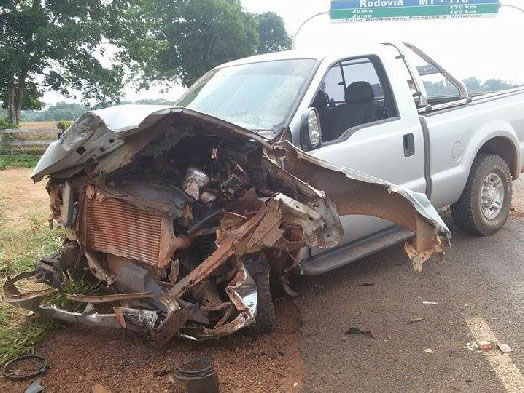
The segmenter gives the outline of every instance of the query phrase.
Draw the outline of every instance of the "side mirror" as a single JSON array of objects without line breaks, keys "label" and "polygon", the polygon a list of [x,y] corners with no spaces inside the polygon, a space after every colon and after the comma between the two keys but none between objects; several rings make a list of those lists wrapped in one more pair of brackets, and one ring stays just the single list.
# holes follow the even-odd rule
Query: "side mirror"
[{"label": "side mirror", "polygon": [[318,110],[313,107],[311,107],[306,110],[302,117],[301,136],[301,143],[304,150],[307,151],[317,148],[321,145],[322,137],[320,121]]}]

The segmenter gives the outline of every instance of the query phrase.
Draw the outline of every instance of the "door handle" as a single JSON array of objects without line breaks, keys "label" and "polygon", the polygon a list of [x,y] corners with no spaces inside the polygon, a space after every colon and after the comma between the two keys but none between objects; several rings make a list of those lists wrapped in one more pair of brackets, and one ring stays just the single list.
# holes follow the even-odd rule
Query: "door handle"
[{"label": "door handle", "polygon": [[414,134],[412,133],[408,133],[403,136],[403,140],[404,156],[407,157],[413,156],[415,153],[415,147]]}]

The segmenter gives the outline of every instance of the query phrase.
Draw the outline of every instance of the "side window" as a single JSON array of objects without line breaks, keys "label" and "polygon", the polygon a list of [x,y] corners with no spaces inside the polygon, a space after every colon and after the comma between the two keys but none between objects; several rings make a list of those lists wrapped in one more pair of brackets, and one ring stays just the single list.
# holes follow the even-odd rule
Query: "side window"
[{"label": "side window", "polygon": [[409,60],[416,68],[424,85],[426,91],[429,104],[434,105],[445,103],[459,99],[460,93],[459,89],[444,75],[432,64],[431,64],[415,53],[410,50],[408,50],[406,54]]},{"label": "side window", "polygon": [[312,104],[319,110],[324,142],[335,140],[339,138],[348,138],[360,126],[398,116],[398,112],[393,97],[390,86],[380,61],[374,57],[359,58],[343,60],[333,65],[326,73],[321,87]]},{"label": "side window", "polygon": [[344,101],[344,81],[342,77],[342,70],[339,64],[332,67],[327,73],[324,80],[325,87],[325,91],[328,95],[329,99],[335,102],[339,102],[339,103]]}]

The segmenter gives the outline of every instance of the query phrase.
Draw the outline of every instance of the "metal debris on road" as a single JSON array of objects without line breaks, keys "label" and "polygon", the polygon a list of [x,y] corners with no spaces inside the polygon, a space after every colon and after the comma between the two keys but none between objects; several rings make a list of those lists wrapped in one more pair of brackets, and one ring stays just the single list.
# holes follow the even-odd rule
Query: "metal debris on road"
[{"label": "metal debris on road", "polygon": [[358,328],[354,327],[352,327],[345,331],[346,336],[347,335],[361,335],[365,336],[369,338],[375,339],[375,338],[371,331],[366,330],[362,330]]},{"label": "metal debris on road", "polygon": [[422,303],[425,305],[436,305],[440,304],[438,302],[430,301],[423,301]]},{"label": "metal debris on road", "polygon": [[409,321],[408,324],[411,324],[421,322],[425,320],[425,318],[423,317],[419,317],[421,318],[415,318]]}]

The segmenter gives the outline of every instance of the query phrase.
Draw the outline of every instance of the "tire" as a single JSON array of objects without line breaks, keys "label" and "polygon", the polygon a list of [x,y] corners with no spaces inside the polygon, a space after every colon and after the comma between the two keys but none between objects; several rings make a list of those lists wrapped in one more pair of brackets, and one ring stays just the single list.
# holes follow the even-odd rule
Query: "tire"
[{"label": "tire", "polygon": [[[479,154],[475,159],[472,165],[470,174],[463,192],[459,200],[451,206],[451,212],[456,225],[464,232],[475,235],[485,236],[494,234],[502,228],[508,218],[510,210],[513,190],[511,173],[507,164],[500,156],[495,155]],[[488,197],[485,204],[481,204],[483,189]],[[498,187],[492,187],[494,183]]]},{"label": "tire", "polygon": [[273,331],[275,324],[275,312],[270,289],[270,268],[263,253],[258,253],[250,256],[244,261],[244,266],[256,284],[257,290],[257,313],[254,326],[252,327],[251,331],[256,334],[267,334]]}]

